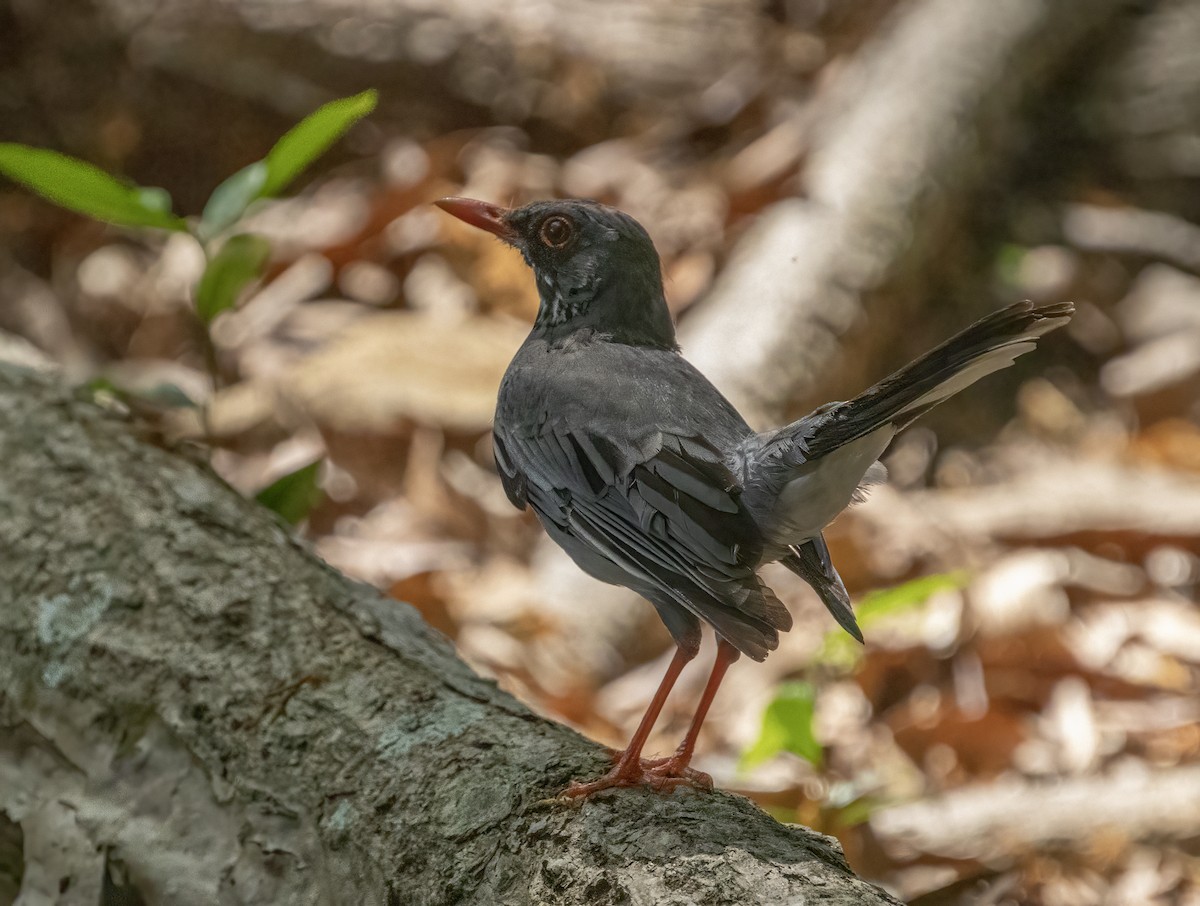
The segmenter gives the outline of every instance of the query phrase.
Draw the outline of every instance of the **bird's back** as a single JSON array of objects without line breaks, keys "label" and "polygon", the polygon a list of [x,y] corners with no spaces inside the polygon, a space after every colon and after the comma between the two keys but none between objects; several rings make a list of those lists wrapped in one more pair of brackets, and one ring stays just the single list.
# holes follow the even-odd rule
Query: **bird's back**
[{"label": "bird's back", "polygon": [[496,423],[504,431],[537,432],[547,420],[584,428],[631,445],[630,453],[640,450],[641,441],[663,432],[681,435],[702,434],[723,453],[734,450],[753,432],[730,402],[675,350],[633,346],[608,341],[600,334],[582,330],[563,341],[552,341],[532,334],[510,364],[502,382],[497,400]]}]

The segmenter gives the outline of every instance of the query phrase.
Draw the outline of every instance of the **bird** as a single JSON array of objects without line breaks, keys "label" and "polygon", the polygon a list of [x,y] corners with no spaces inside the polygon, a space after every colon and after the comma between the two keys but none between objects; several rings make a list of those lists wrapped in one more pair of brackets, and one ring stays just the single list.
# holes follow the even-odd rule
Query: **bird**
[{"label": "bird", "polygon": [[[712,788],[711,777],[689,767],[701,726],[728,668],[742,655],[761,662],[793,623],[788,610],[758,573],[761,566],[777,561],[811,585],[838,624],[861,643],[864,639],[822,533],[837,515],[887,474],[879,459],[896,433],[947,398],[1034,348],[1038,338],[1068,321],[1074,309],[1068,301],[1039,306],[1023,301],[988,315],[851,400],[829,403],[785,426],[756,432],[717,388],[683,357],[664,295],[660,259],[648,232],[629,214],[595,201],[575,199],[539,201],[513,208],[455,196],[434,202],[444,211],[516,248],[532,270],[540,302],[531,331],[507,368],[500,385],[493,426],[494,459],[505,494],[519,510],[531,509],[546,532],[584,571],[599,580],[631,589],[652,604],[675,642],[675,654],[635,733],[603,777],[572,782],[560,796],[586,798],[606,789],[646,785],[665,791],[681,786]],[[680,672],[699,651],[703,624],[716,633],[717,658],[679,749],[668,758],[642,759],[646,741]]]}]

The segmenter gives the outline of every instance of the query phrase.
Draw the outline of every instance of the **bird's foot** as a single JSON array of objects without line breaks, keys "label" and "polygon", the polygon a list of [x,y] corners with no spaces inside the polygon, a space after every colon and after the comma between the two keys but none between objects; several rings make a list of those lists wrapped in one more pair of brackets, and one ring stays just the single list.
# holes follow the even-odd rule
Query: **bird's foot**
[{"label": "bird's foot", "polygon": [[670,785],[662,787],[673,789],[678,786],[688,786],[699,789],[709,790],[713,789],[713,780],[709,774],[689,767],[687,761],[676,756],[660,758],[644,764],[647,781],[651,786]]},{"label": "bird's foot", "polygon": [[640,759],[627,759],[620,756],[611,770],[601,777],[592,781],[574,781],[560,794],[561,798],[584,799],[606,789],[637,786],[647,782],[647,774]]},{"label": "bird's foot", "polygon": [[625,787],[648,786],[658,791],[671,791],[680,786],[709,790],[713,789],[713,782],[708,774],[690,768],[674,756],[666,758],[627,760],[620,759],[608,773],[593,781],[575,781],[560,794],[560,798],[584,799],[604,790]]}]

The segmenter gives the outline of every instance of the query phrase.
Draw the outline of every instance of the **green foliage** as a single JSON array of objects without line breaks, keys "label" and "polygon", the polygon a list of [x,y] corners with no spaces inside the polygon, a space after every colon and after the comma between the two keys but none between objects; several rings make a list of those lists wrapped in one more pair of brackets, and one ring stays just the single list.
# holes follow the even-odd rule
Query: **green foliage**
[{"label": "green foliage", "polygon": [[13,143],[0,143],[0,173],[60,206],[106,222],[132,227],[155,227],[175,231],[187,230],[187,222],[172,213],[170,196],[163,189],[132,186],[117,179],[91,164],[54,151],[29,147]]},{"label": "green foliage", "polygon": [[322,493],[318,485],[318,476],[322,458],[283,476],[259,492],[255,498],[258,502],[277,513],[290,524],[295,525],[301,522],[320,501]]},{"label": "green foliage", "polygon": [[[759,738],[742,756],[738,766],[745,771],[785,751],[798,755],[820,769],[823,762],[823,750],[813,731],[816,689],[810,682],[794,681],[782,684],[764,714]],[[858,620],[864,630],[884,619],[916,608],[938,591],[962,588],[970,577],[965,571],[921,577],[891,588],[869,593],[860,600],[855,609]],[[857,642],[839,628],[828,633],[816,658],[817,663],[849,670],[857,663],[861,650]],[[849,808],[842,821],[858,820],[858,812]],[[869,804],[864,804],[865,814],[869,814]]]},{"label": "green foliage", "polygon": [[[246,285],[262,276],[269,258],[270,245],[263,237],[243,232],[228,238],[214,255],[209,252],[214,239],[238,223],[255,200],[276,196],[358,121],[376,108],[377,92],[372,90],[325,104],[288,131],[261,160],[251,164],[224,180],[212,193],[199,220],[188,221],[172,213],[171,198],[165,190],[131,185],[92,165],[57,152],[0,142],[0,173],[61,206],[99,220],[129,227],[151,227],[191,233],[210,258],[195,291],[196,314],[206,331],[217,314],[234,306]],[[317,480],[320,460],[278,479],[255,497],[293,525],[302,521],[321,498]],[[136,398],[160,406],[194,405],[177,387],[165,385]],[[136,395],[119,388],[106,379],[96,379],[85,390],[95,397],[115,397],[132,404]],[[218,385],[219,369],[210,339],[205,333],[206,356],[214,386]]]},{"label": "green foliage", "polygon": [[267,164],[261,160],[248,165],[223,181],[213,192],[208,200],[202,213],[198,231],[203,240],[210,239],[239,220],[250,204],[260,196],[267,177]]},{"label": "green foliage", "polygon": [[171,198],[163,189],[133,186],[90,164],[54,151],[10,143],[0,143],[0,173],[61,206],[105,222],[132,227],[155,227],[176,231],[191,231],[203,244],[236,223],[255,200],[276,196],[358,121],[376,108],[377,92],[372,90],[325,104],[292,128],[273,146],[264,159],[249,165],[223,181],[211,195],[195,228],[171,211]]},{"label": "green foliage", "polygon": [[835,816],[839,825],[844,828],[851,828],[866,823],[882,803],[877,797],[863,796],[854,799],[838,807],[835,811]]},{"label": "green foliage", "polygon": [[217,254],[210,259],[197,287],[195,304],[197,315],[207,325],[221,312],[235,305],[242,290],[249,283],[262,275],[270,255],[270,245],[263,237],[253,234],[238,234],[226,241]]},{"label": "green foliage", "polygon": [[1015,286],[1019,283],[1019,272],[1029,250],[1025,247],[1012,244],[1004,244],[999,248],[994,261],[994,269],[997,277],[1004,285]]},{"label": "green foliage", "polygon": [[135,393],[125,388],[118,387],[108,377],[95,377],[78,388],[84,398],[102,404],[108,400],[118,400],[132,407],[149,405],[161,409],[196,408],[197,404],[178,386],[169,382],[162,382]]},{"label": "green foliage", "polygon": [[813,727],[816,689],[809,682],[787,682],[780,686],[764,714],[762,728],[758,739],[742,756],[738,766],[745,771],[785,751],[798,755],[819,768],[823,761],[823,749],[815,737]]},{"label": "green foliage", "polygon": [[263,160],[256,161],[231,176],[215,189],[205,206],[198,229],[201,238],[210,239],[238,221],[254,201],[278,195],[305,169],[322,154],[355,123],[373,110],[377,102],[377,92],[370,90],[358,95],[329,102],[305,118],[282,137]]},{"label": "green foliage", "polygon": [[322,154],[356,122],[370,113],[377,105],[377,91],[368,90],[357,95],[327,103],[304,119],[281,138],[268,154],[265,160],[267,171],[266,179],[261,191],[262,198],[277,195],[317,158]]},{"label": "green foliage", "polygon": [[166,382],[161,382],[139,394],[141,399],[164,408],[197,408],[196,402],[190,398],[184,390],[174,383]]},{"label": "green foliage", "polygon": [[[914,609],[923,604],[934,594],[940,591],[965,587],[969,579],[969,574],[963,571],[920,577],[890,588],[873,591],[864,596],[854,607],[859,624],[864,630],[884,619]],[[815,658],[818,663],[849,669],[853,667],[861,656],[862,647],[842,630],[838,628],[827,633]]]}]

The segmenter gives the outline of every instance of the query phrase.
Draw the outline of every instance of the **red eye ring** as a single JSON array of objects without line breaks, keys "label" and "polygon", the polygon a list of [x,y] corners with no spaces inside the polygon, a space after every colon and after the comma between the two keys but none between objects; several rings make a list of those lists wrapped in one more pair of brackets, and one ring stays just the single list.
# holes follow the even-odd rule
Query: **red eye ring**
[{"label": "red eye ring", "polygon": [[569,242],[573,235],[573,226],[567,218],[560,216],[550,216],[540,227],[539,234],[543,243],[552,248],[561,248]]}]

